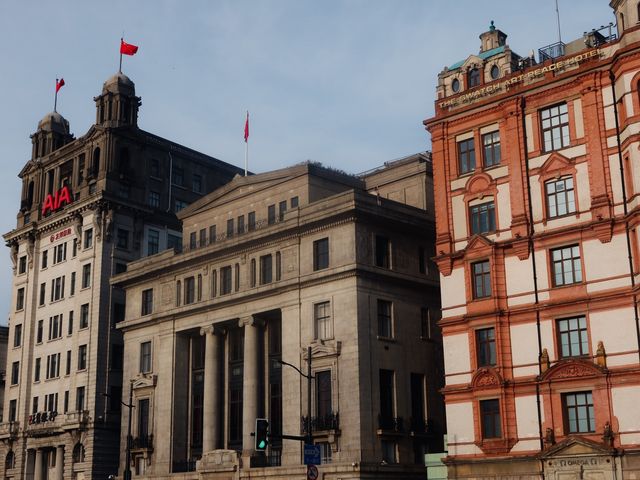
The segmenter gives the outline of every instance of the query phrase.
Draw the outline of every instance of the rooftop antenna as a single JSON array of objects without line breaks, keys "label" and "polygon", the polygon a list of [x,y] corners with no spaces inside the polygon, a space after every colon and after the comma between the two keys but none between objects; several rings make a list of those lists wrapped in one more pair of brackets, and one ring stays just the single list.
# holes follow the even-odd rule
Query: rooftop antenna
[{"label": "rooftop antenna", "polygon": [[561,32],[560,17],[558,4],[558,0],[555,0],[556,10],[557,21],[558,33],[558,39],[559,43],[562,43]]}]

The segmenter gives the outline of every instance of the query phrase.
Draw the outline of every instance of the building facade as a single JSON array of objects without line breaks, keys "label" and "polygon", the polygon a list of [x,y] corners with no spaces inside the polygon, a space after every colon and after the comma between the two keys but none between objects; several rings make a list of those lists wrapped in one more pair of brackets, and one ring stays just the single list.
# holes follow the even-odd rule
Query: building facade
[{"label": "building facade", "polygon": [[[365,176],[365,180],[309,163],[248,177],[239,177],[180,212],[184,232],[182,252],[167,251],[129,264],[128,270],[114,278],[115,284],[127,290],[126,320],[120,324],[125,344],[124,383],[131,386],[131,466],[134,478],[169,478],[183,471],[183,478],[233,479],[246,478],[300,478],[305,474],[301,441],[282,439],[282,435],[309,435],[322,449],[322,478],[424,478],[424,453],[442,450],[443,406],[439,393],[440,337],[435,323],[439,310],[438,275],[432,262],[433,212],[385,198],[394,196],[421,207],[432,204],[424,190],[431,172],[428,157],[423,154],[402,159]],[[253,434],[256,418],[268,418],[270,438],[266,452],[255,451]],[[121,443],[125,442],[129,418],[123,414]],[[120,473],[126,469],[127,454],[122,452]],[[301,374],[312,373],[310,382]]]},{"label": "building facade", "polygon": [[492,25],[481,37],[481,51],[439,73],[435,116],[424,122],[432,137],[436,212],[436,260],[440,271],[445,364],[449,478],[636,478],[640,470],[640,335],[637,304],[639,263],[638,237],[640,177],[639,124],[640,120],[640,7],[638,2],[615,0],[611,2],[618,24],[585,32],[584,37],[568,44],[558,43],[539,49],[538,58],[517,56],[506,44],[506,35]]},{"label": "building facade", "polygon": [[108,284],[111,275],[125,270],[128,261],[181,244],[182,234],[175,212],[231,179],[242,170],[139,129],[137,122],[140,101],[132,81],[120,72],[105,82],[101,94],[96,97],[96,122],[83,137],[75,139],[69,130],[69,123],[56,111],[45,116],[32,136],[32,156],[19,174],[23,187],[16,228],[5,235],[13,261],[13,284],[3,421],[0,432],[3,478],[49,479],[104,478],[118,470],[123,350],[122,335],[114,326],[124,319],[124,294]]}]

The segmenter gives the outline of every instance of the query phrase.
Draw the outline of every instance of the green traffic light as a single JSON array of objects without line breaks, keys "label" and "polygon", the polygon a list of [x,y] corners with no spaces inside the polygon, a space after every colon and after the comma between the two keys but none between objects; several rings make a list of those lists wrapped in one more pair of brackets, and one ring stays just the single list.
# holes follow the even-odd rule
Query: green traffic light
[{"label": "green traffic light", "polygon": [[259,443],[259,448],[263,449],[266,448],[266,442],[263,440],[262,439]]}]

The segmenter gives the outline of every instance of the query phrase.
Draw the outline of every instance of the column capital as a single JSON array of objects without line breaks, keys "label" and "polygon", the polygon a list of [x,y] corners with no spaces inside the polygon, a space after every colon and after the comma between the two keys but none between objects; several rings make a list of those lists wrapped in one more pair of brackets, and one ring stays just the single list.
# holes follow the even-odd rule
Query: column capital
[{"label": "column capital", "polygon": [[250,326],[259,327],[264,326],[264,320],[262,320],[250,315],[250,316],[243,317],[239,318],[238,322],[238,326],[241,327]]},{"label": "column capital", "polygon": [[211,335],[218,336],[222,336],[226,335],[227,331],[227,329],[226,328],[219,325],[215,325],[211,324],[213,325],[208,325],[200,328],[200,335],[202,336]]}]

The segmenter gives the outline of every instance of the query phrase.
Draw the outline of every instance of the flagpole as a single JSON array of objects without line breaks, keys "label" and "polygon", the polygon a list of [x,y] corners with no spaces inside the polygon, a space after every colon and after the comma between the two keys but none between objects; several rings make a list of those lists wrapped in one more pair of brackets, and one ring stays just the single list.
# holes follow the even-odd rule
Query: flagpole
[{"label": "flagpole", "polygon": [[122,73],[122,45],[123,39],[121,36],[121,44],[119,49],[120,53],[119,60],[119,73]]},{"label": "flagpole", "polygon": [[249,136],[247,135],[248,131],[248,128],[249,114],[247,109],[246,116],[246,120],[245,141],[245,159],[244,174],[245,178],[247,176],[248,168],[248,161],[249,147],[248,140]]},{"label": "flagpole", "polygon": [[57,101],[58,87],[58,83],[59,79],[57,77],[56,79],[56,86],[54,98],[54,112],[57,112]]}]

